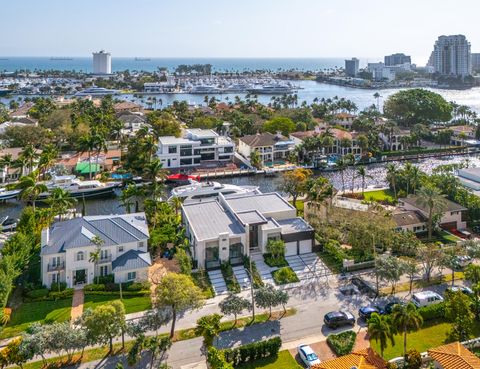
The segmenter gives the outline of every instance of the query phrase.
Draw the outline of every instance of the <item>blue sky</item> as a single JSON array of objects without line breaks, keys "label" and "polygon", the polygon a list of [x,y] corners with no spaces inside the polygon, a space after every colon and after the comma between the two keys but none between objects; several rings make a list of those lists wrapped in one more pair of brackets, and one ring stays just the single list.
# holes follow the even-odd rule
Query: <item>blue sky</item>
[{"label": "blue sky", "polygon": [[93,50],[106,49],[114,56],[192,57],[374,57],[396,52],[404,52],[413,56],[416,63],[424,64],[438,35],[464,33],[472,44],[472,51],[480,51],[480,35],[477,18],[480,11],[480,0],[458,0],[454,2],[443,0],[335,0],[155,0],[1,0],[0,56],[89,56]]}]

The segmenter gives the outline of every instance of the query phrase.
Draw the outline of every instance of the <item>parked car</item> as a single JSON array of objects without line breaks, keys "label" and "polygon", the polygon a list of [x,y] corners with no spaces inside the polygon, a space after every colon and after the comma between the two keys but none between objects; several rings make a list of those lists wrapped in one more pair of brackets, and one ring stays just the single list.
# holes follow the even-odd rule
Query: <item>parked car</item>
[{"label": "parked car", "polygon": [[0,218],[0,231],[4,232],[11,231],[15,230],[16,229],[18,220],[14,218],[10,218],[9,216],[5,216],[5,217]]},{"label": "parked car", "polygon": [[464,286],[455,286],[457,285],[446,288],[446,291],[456,292],[460,291],[465,294],[470,296],[473,295],[473,291],[471,288]]},{"label": "parked car", "polygon": [[334,311],[327,313],[324,317],[324,322],[327,327],[331,328],[335,328],[346,325],[352,325],[352,327],[355,323],[355,318],[353,314],[347,311]]},{"label": "parked car", "polygon": [[309,345],[303,344],[302,344],[297,347],[298,354],[301,359],[306,366],[307,368],[311,368],[312,366],[316,364],[320,364],[321,362],[318,357]]},{"label": "parked car", "polygon": [[466,267],[472,262],[472,258],[470,256],[466,255],[461,255],[463,256],[456,256],[454,261],[456,268],[457,269],[461,269]]},{"label": "parked car", "polygon": [[373,298],[377,296],[377,291],[374,285],[371,283],[359,277],[354,277],[351,279],[351,283],[358,287],[361,293],[366,294],[370,297]]},{"label": "parked car", "polygon": [[339,290],[342,294],[347,296],[348,295],[360,294],[360,291],[357,286],[356,286],[352,284],[348,284],[350,285],[343,286],[339,288]]},{"label": "parked car", "polygon": [[385,314],[391,314],[395,305],[405,305],[405,302],[401,301],[393,301],[386,304],[383,309]]},{"label": "parked car", "polygon": [[413,304],[419,308],[422,307],[428,306],[440,303],[444,301],[443,297],[438,294],[438,293],[431,291],[421,291],[423,292],[418,292],[413,294],[412,299]]},{"label": "parked car", "polygon": [[373,313],[377,313],[382,315],[385,313],[383,309],[381,307],[377,306],[363,306],[365,307],[361,307],[358,312],[359,313],[359,317],[365,320],[368,320]]}]

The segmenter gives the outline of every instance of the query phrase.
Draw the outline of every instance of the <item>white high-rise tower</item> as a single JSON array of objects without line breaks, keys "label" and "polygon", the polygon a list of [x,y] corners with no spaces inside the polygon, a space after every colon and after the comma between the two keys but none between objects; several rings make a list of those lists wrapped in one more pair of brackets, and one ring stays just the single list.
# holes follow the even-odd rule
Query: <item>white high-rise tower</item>
[{"label": "white high-rise tower", "polygon": [[111,74],[111,54],[102,50],[101,51],[93,53],[93,74]]},{"label": "white high-rise tower", "polygon": [[450,36],[440,36],[436,42],[435,41],[433,56],[433,61],[435,72],[440,74],[440,75],[465,77],[471,75],[472,71],[471,56],[471,46],[464,35],[452,35]]}]

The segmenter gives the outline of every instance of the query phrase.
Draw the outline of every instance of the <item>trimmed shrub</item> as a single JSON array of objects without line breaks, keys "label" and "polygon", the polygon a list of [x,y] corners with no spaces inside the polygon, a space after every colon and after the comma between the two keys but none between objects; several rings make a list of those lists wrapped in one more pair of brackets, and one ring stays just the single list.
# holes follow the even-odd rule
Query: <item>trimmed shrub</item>
[{"label": "trimmed shrub", "polygon": [[299,278],[298,277],[291,267],[284,267],[272,272],[272,276],[274,280],[274,281],[277,285],[281,285],[290,283],[299,282]]},{"label": "trimmed shrub", "polygon": [[26,293],[26,296],[31,299],[39,299],[46,298],[49,294],[49,290],[46,288],[41,288],[43,289],[38,289],[32,290]]},{"label": "trimmed shrub", "polygon": [[348,257],[345,252],[341,249],[340,244],[338,241],[334,240],[329,240],[324,244],[323,248],[323,252],[331,256],[339,265],[343,265],[343,261],[344,259],[348,259]]},{"label": "trimmed shrub", "polygon": [[445,316],[445,305],[442,301],[442,303],[437,304],[419,308],[418,311],[422,317],[424,321],[432,320],[437,319],[443,319]]},{"label": "trimmed shrub", "polygon": [[105,291],[105,289],[106,289],[104,284],[91,284],[84,286],[84,292],[97,291]]},{"label": "trimmed shrub", "polygon": [[357,334],[353,331],[345,331],[338,334],[332,334],[327,337],[327,342],[330,347],[337,356],[343,356],[349,354],[352,350],[354,346]]},{"label": "trimmed shrub", "polygon": [[[253,278],[253,287],[256,289],[264,286],[261,276],[258,270],[254,261],[251,262],[251,263]],[[244,256],[243,260],[244,266],[244,268],[250,271],[250,259],[248,256]]]},{"label": "trimmed shrub", "polygon": [[233,364],[234,368],[242,364],[254,361],[260,359],[268,357],[277,355],[281,347],[282,342],[280,337],[274,337],[274,338],[264,341],[257,342],[249,344],[236,348],[224,350],[224,353],[226,361]]},{"label": "trimmed shrub", "polygon": [[263,256],[266,264],[271,267],[284,267],[289,265],[284,256],[273,257],[271,254],[267,253],[266,252]]},{"label": "trimmed shrub", "polygon": [[51,292],[59,292],[64,291],[67,287],[67,286],[66,282],[58,282],[60,283],[55,282],[51,284],[50,289]]},{"label": "trimmed shrub", "polygon": [[240,293],[241,289],[240,285],[236,279],[231,264],[227,262],[221,264],[221,268],[222,274],[225,280],[228,291],[235,293]]},{"label": "trimmed shrub", "polygon": [[138,282],[134,282],[127,284],[124,288],[124,290],[134,292],[142,291],[151,289],[150,288],[150,283],[148,282],[141,282],[143,283]]},{"label": "trimmed shrub", "polygon": [[114,275],[112,274],[108,274],[110,275],[103,276],[99,276],[94,278],[94,284],[105,284],[114,283]]},{"label": "trimmed shrub", "polygon": [[68,298],[73,296],[74,292],[74,289],[72,288],[66,288],[66,289],[60,292],[50,292],[49,294],[49,298],[54,299],[52,300],[63,299]]}]

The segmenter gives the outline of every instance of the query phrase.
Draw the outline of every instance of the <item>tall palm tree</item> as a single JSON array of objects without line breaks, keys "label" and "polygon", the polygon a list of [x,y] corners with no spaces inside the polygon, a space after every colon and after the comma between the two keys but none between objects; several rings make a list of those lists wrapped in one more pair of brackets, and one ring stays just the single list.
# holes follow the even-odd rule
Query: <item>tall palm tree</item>
[{"label": "tall palm tree", "polygon": [[418,190],[416,200],[416,204],[426,210],[428,214],[427,218],[428,236],[428,240],[430,241],[432,236],[433,224],[433,219],[435,215],[442,212],[446,209],[447,205],[445,198],[441,193],[439,189],[433,185],[428,184]]},{"label": "tall palm tree", "polygon": [[104,135],[102,134],[94,134],[93,137],[94,146],[96,154],[96,163],[95,168],[97,174],[99,163],[100,152],[106,153],[108,152],[108,148],[107,141]]},{"label": "tall palm tree", "polygon": [[32,202],[33,209],[35,212],[36,205],[36,201],[41,193],[47,192],[47,188],[46,185],[38,181],[38,173],[39,172],[35,171],[26,176],[22,176],[16,186],[16,188],[20,189],[21,191],[19,195],[21,199],[25,201]]},{"label": "tall palm tree", "polygon": [[53,166],[58,155],[58,150],[56,146],[52,144],[47,144],[43,149],[41,154],[40,154],[38,166],[40,171],[44,176],[46,174],[45,173],[49,168]]},{"label": "tall palm tree", "polygon": [[373,177],[369,175],[368,176],[367,171],[365,166],[359,166],[357,170],[357,174],[360,178],[361,176],[362,182],[361,186],[362,188],[362,197],[364,197],[365,181],[366,178],[371,178]]},{"label": "tall palm tree", "polygon": [[394,343],[394,339],[393,330],[390,324],[388,317],[384,315],[380,315],[377,313],[373,313],[368,320],[368,334],[371,339],[375,339],[376,342],[380,342],[380,351],[382,357],[388,341],[390,341],[393,347]]},{"label": "tall palm tree", "polygon": [[120,199],[122,203],[122,204],[126,209],[127,213],[130,213],[132,205],[135,204],[135,212],[139,212],[139,202],[138,198],[142,196],[143,194],[143,189],[134,185],[135,184],[129,184],[122,192]]},{"label": "tall palm tree", "polygon": [[162,164],[159,159],[155,159],[146,166],[144,170],[146,178],[151,181],[151,183],[148,190],[154,201],[158,201],[159,198],[163,190],[163,183],[160,185],[159,181],[163,182],[167,176],[167,171],[163,168]]},{"label": "tall palm tree", "polygon": [[182,199],[178,197],[172,197],[171,201],[170,199],[172,205],[175,210],[175,214],[178,216],[179,211],[182,205]]},{"label": "tall palm tree", "polygon": [[403,333],[404,339],[403,356],[405,356],[407,349],[407,334],[412,331],[418,330],[423,323],[423,319],[421,315],[413,303],[409,302],[407,305],[399,304],[394,305],[391,317],[393,325],[397,331]]},{"label": "tall palm tree", "polygon": [[102,239],[98,236],[94,236],[91,240],[91,241],[96,247],[95,251],[94,251],[90,253],[89,262],[90,262],[94,264],[94,275],[96,275],[97,283],[98,284],[99,277],[97,271],[97,267],[99,263],[101,256],[101,247],[104,243],[104,240]]},{"label": "tall palm tree", "polygon": [[395,165],[391,163],[390,163],[386,165],[387,176],[387,180],[392,186],[394,192],[394,196],[396,200],[397,198],[397,187],[396,189],[397,182],[397,178],[399,174],[399,173]]},{"label": "tall palm tree", "polygon": [[70,193],[62,188],[56,188],[51,191],[50,195],[46,201],[53,211],[60,216],[60,220],[62,220],[62,216],[67,213],[68,209],[72,208],[77,203],[76,199],[71,197]]},{"label": "tall palm tree", "polygon": [[336,162],[336,166],[339,171],[340,171],[342,184],[342,192],[345,192],[345,177],[344,175],[347,168],[347,161],[343,158],[339,158]]},{"label": "tall palm tree", "polygon": [[21,152],[20,151],[19,157],[23,158],[28,164],[29,172],[30,174],[33,170],[33,168],[35,160],[38,159],[39,155],[37,151],[33,145],[29,144],[30,145],[25,146]]},{"label": "tall palm tree", "polygon": [[[12,154],[6,154],[1,157],[0,158],[0,171],[4,171],[5,169],[9,170],[7,169],[12,166],[14,162]],[[7,178],[7,173],[5,173],[5,178]]]},{"label": "tall palm tree", "polygon": [[81,154],[84,153],[88,153],[89,171],[89,176],[90,180],[92,178],[91,163],[91,155],[95,148],[95,141],[93,136],[89,134],[85,134],[78,139],[78,150]]}]

